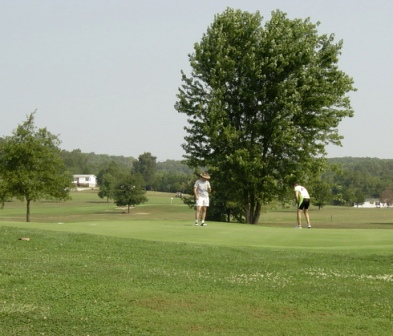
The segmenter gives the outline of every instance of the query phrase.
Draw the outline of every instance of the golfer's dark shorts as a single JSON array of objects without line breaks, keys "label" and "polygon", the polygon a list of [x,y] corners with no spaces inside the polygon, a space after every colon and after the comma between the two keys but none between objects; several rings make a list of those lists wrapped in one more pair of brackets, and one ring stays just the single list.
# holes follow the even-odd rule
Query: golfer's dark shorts
[{"label": "golfer's dark shorts", "polygon": [[310,204],[310,199],[307,198],[303,199],[303,200],[301,204],[300,203],[298,209],[305,210],[303,209],[308,209]]}]

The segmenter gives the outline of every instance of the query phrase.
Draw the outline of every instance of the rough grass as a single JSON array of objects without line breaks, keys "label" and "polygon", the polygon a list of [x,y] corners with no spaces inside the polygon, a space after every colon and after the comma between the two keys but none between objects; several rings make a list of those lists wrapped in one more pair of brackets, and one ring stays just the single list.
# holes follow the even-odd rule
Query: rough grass
[{"label": "rough grass", "polygon": [[[25,223],[17,219],[24,213],[23,204],[13,202],[0,212],[0,335],[256,335],[391,335],[393,324],[393,280],[392,265],[393,237],[391,209],[367,209],[329,208],[311,211],[314,229],[294,230],[295,211],[291,209],[266,213],[258,226],[227,223],[209,223],[208,227],[193,227],[193,211],[171,200],[171,195],[155,194],[150,197],[150,202],[126,214],[111,203],[99,200],[93,192],[76,194],[70,203],[36,203],[32,210],[32,223]],[[18,237],[29,237],[30,241],[20,241]]]},{"label": "rough grass", "polygon": [[[0,312],[0,330],[3,335],[257,335],[390,335],[392,326],[393,276],[391,272],[391,255],[326,252],[310,252],[306,250],[277,250],[258,248],[229,247],[194,244],[157,242],[92,235],[3,227],[1,231]],[[15,237],[30,234],[31,241],[17,241]]]},{"label": "rough grass", "polygon": [[[32,203],[31,212],[31,221],[42,223],[67,223],[87,221],[149,221],[153,220],[177,222],[181,221],[193,223],[193,210],[182,203],[181,199],[173,197],[176,195],[170,193],[152,192],[146,193],[149,201],[132,209],[128,215],[126,208],[116,207],[113,202],[98,198],[96,189],[72,193],[72,200],[64,202],[42,201]],[[312,223],[315,228],[328,228],[341,229],[345,228],[380,229],[393,229],[393,208],[374,208],[370,209],[328,206],[321,209],[311,206],[310,215]],[[264,208],[259,225],[266,227],[294,227],[296,223],[296,211],[293,207],[288,209],[283,209],[278,206],[273,207]],[[4,209],[0,210],[0,223],[9,222],[25,222],[25,203],[17,201],[6,202]]]}]

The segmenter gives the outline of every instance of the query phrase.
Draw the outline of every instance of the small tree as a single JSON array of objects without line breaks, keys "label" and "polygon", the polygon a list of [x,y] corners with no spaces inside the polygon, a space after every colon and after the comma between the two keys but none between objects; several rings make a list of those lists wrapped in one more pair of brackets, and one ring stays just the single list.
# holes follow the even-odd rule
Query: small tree
[{"label": "small tree", "polygon": [[113,199],[114,190],[119,181],[123,180],[128,176],[129,172],[125,166],[121,166],[114,161],[111,161],[106,168],[101,169],[97,175],[97,179],[99,186],[99,190],[98,195],[101,199],[106,198],[107,202],[111,199]]},{"label": "small tree", "polygon": [[127,213],[129,213],[132,205],[136,205],[144,203],[148,201],[148,200],[145,196],[146,191],[142,189],[143,182],[143,178],[139,175],[135,175],[129,177],[121,182],[117,185],[114,191],[114,199],[117,206],[127,206]]},{"label": "small tree", "polygon": [[354,197],[355,195],[354,201],[357,206],[360,204],[360,205],[364,203],[365,202],[365,198],[364,194],[361,189],[356,189],[355,193]]},{"label": "small tree", "polygon": [[319,210],[324,206],[328,204],[332,199],[332,196],[331,185],[327,183],[321,182],[323,181],[319,181],[312,187],[311,194],[312,192],[313,204],[316,206],[318,206]]},{"label": "small tree", "polygon": [[58,137],[48,132],[46,128],[37,129],[34,125],[34,112],[28,116],[26,121],[17,127],[12,136],[6,137],[4,142],[0,145],[0,181],[2,181],[2,194],[22,200],[26,200],[26,221],[30,223],[30,206],[32,201],[36,201],[45,198],[53,198],[59,200],[64,200],[69,199],[69,192],[72,186],[72,177],[70,173],[66,171],[58,146],[61,143]]},{"label": "small tree", "polygon": [[342,193],[344,204],[347,206],[351,206],[355,204],[356,203],[356,199],[355,190],[351,188],[347,188],[343,190],[343,195]]},{"label": "small tree", "polygon": [[116,182],[116,178],[112,175],[109,173],[105,173],[101,178],[98,195],[101,199],[106,198],[107,202],[109,202],[109,199],[113,199],[114,190]]}]

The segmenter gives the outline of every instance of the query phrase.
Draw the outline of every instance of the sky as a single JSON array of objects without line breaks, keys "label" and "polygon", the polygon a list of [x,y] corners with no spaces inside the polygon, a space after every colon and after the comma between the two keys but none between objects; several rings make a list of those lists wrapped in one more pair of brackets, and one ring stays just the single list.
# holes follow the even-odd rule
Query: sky
[{"label": "sky", "polygon": [[353,78],[357,91],[349,94],[356,116],[342,120],[338,132],[343,136],[342,147],[327,145],[328,157],[373,157],[393,160],[393,149],[391,144],[393,81],[393,19],[393,0],[145,0],[0,0],[0,137],[8,136],[35,110],[35,123],[38,128],[45,127],[62,141],[60,147],[68,151],[79,149],[85,153],[105,154],[138,158],[142,153],[149,152],[160,161],[182,159],[186,117],[175,110],[176,95],[181,84],[181,71],[190,72],[188,54],[193,52],[194,43],[199,42],[216,15],[225,11],[228,7],[254,13],[258,10],[264,18],[263,24],[270,20],[271,12],[278,9],[286,13],[290,19],[309,18],[315,23],[319,21],[318,34],[335,34],[335,41],[343,40],[344,44],[339,63],[340,69]]}]

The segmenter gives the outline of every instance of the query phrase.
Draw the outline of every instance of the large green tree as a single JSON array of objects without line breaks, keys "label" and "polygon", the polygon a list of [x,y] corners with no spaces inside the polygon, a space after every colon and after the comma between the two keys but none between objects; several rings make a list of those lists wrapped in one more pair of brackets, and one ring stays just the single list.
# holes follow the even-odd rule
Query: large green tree
[{"label": "large green tree", "polygon": [[72,176],[66,170],[58,148],[60,141],[57,136],[53,135],[45,128],[37,129],[34,124],[34,113],[31,113],[25,122],[18,126],[11,136],[6,136],[5,141],[0,146],[0,181],[2,181],[2,190],[7,196],[26,201],[26,221],[30,222],[30,208],[31,202],[46,198],[51,198],[59,200],[64,200],[69,198],[69,192],[72,185]]},{"label": "large green tree", "polygon": [[230,191],[232,199],[243,206],[246,223],[258,223],[262,205],[292,187],[296,180],[303,182],[306,177],[320,172],[325,152],[325,145],[329,143],[340,145],[341,137],[338,133],[339,122],[345,117],[351,117],[353,113],[347,93],[354,89],[353,80],[340,70],[337,65],[342,46],[342,41],[335,43],[333,35],[318,35],[317,26],[308,19],[290,19],[280,11],[273,12],[271,19],[262,26],[262,18],[259,12],[251,13],[229,9],[217,15],[200,42],[194,45],[194,52],[189,55],[191,74],[182,73],[182,84],[175,107],[177,111],[187,115],[189,124],[184,146],[186,163],[192,167],[208,167],[212,175],[212,183],[219,178],[221,187]]}]

